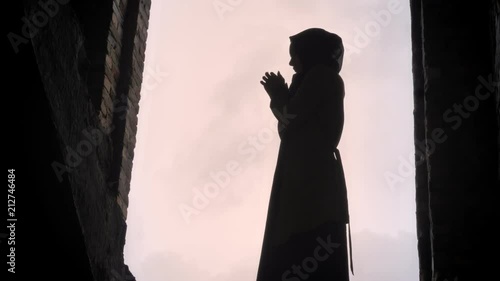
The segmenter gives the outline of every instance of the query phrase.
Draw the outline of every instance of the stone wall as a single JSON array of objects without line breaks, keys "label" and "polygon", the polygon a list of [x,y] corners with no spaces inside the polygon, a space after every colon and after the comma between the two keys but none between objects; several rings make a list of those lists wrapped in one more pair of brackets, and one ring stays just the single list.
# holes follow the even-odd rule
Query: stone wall
[{"label": "stone wall", "polygon": [[415,124],[417,218],[421,280],[483,280],[493,275],[494,263],[487,255],[488,249],[498,244],[492,230],[495,206],[494,200],[498,195],[498,128],[498,86],[498,69],[493,62],[498,62],[498,57],[491,47],[495,45],[492,32],[498,33],[498,28],[490,28],[495,17],[490,16],[495,1],[479,1],[472,5],[455,1],[412,0],[411,4],[412,12],[413,61],[415,109]]},{"label": "stone wall", "polygon": [[[416,166],[416,211],[417,233],[417,244],[419,260],[419,272],[421,281],[429,281],[432,274],[432,257],[430,245],[430,229],[429,210],[428,206],[429,202],[429,195],[427,185],[427,159],[424,155],[422,149],[416,150],[415,158]],[[422,42],[421,13],[421,1],[411,1],[411,17],[412,25],[411,29],[412,45],[412,66],[414,94],[414,127],[415,147],[418,147],[418,141],[425,139],[425,114],[424,91],[423,63]]]},{"label": "stone wall", "polygon": [[150,5],[150,0],[92,0],[84,1],[54,0],[40,1],[52,5],[47,9],[34,0],[29,0],[25,2],[25,16],[31,20],[35,14],[46,13],[47,19],[35,26],[36,34],[31,39],[43,86],[50,109],[50,116],[56,132],[57,146],[62,154],[61,161],[52,161],[52,170],[61,184],[70,188],[74,205],[94,280],[134,280],[123,261],[126,227],[126,216],[139,102]]}]

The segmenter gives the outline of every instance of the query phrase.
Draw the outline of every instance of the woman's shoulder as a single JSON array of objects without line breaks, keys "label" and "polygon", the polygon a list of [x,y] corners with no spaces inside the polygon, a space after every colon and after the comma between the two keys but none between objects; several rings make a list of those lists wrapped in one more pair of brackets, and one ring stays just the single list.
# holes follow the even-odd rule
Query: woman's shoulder
[{"label": "woman's shoulder", "polygon": [[311,69],[312,75],[316,77],[314,78],[311,77],[317,85],[321,85],[322,89],[328,89],[327,91],[331,93],[330,96],[334,98],[334,100],[343,99],[345,96],[345,91],[344,82],[342,78],[335,68],[325,65],[317,65]]},{"label": "woman's shoulder", "polygon": [[318,64],[312,67],[311,66],[310,72],[315,73],[329,74],[331,75],[336,74],[338,75],[333,67],[323,64]]},{"label": "woman's shoulder", "polygon": [[344,82],[342,78],[339,73],[335,69],[335,68],[327,65],[319,64],[310,69],[306,76],[308,76],[312,80],[316,80],[316,82],[322,82],[322,85],[326,83],[338,90],[340,89],[344,90]]}]

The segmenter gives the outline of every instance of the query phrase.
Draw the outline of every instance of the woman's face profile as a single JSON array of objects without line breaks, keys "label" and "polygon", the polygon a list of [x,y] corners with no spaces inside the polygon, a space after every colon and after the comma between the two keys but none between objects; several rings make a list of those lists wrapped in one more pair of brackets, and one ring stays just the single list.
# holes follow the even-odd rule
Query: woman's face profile
[{"label": "woman's face profile", "polygon": [[298,57],[294,51],[294,49],[292,45],[290,45],[290,50],[289,48],[291,59],[289,63],[290,66],[292,66],[295,72],[298,73],[302,71],[302,65]]}]

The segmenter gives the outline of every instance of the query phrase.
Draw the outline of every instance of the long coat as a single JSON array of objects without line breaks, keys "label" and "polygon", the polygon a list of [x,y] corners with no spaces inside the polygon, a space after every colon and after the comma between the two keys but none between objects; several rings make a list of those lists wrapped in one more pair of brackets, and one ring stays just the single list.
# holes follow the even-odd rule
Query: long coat
[{"label": "long coat", "polygon": [[334,222],[344,224],[349,222],[346,185],[339,152],[337,148],[342,132],[344,120],[343,104],[344,94],[344,85],[341,77],[329,66],[317,65],[307,72],[295,95],[291,98],[285,95],[271,97],[270,107],[278,121],[278,130],[281,140],[271,193],[257,280],[271,281],[275,280],[264,280],[263,271],[268,267],[273,266],[273,249],[286,243],[293,235],[309,232],[327,222]]}]

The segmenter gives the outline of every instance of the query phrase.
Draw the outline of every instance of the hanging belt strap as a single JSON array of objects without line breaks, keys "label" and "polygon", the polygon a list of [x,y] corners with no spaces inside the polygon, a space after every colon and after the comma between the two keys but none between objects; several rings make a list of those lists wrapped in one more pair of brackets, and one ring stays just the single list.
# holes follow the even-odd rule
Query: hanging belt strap
[{"label": "hanging belt strap", "polygon": [[[354,276],[353,264],[352,247],[351,230],[350,226],[351,224],[349,219],[348,222],[348,232],[349,232],[348,236],[349,242],[348,240],[349,246],[349,250],[350,268],[352,273]],[[338,148],[335,148],[334,153],[337,160],[339,161],[341,170],[342,170],[342,176],[344,176],[343,173],[343,167],[342,162]]]},{"label": "hanging belt strap", "polygon": [[353,275],[354,275],[353,264],[352,249],[352,245],[351,234],[350,221],[348,224],[349,240],[349,248],[350,264],[350,268]]}]

